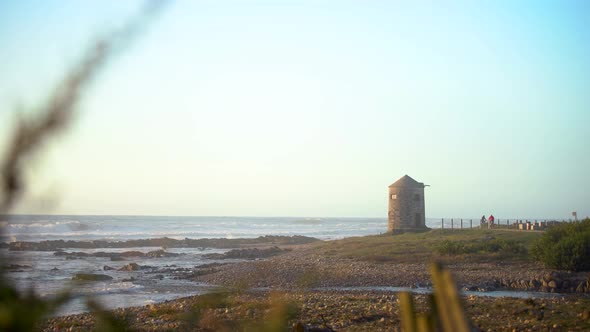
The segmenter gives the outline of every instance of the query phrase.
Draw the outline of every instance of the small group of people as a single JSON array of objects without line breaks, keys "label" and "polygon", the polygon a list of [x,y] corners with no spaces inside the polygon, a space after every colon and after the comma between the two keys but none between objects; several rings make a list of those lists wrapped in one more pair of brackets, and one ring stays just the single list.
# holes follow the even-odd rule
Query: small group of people
[{"label": "small group of people", "polygon": [[486,224],[487,222],[488,229],[489,229],[493,228],[495,219],[493,215],[491,214],[487,219],[485,215],[484,214],[481,218],[481,220],[480,222],[482,226]]}]

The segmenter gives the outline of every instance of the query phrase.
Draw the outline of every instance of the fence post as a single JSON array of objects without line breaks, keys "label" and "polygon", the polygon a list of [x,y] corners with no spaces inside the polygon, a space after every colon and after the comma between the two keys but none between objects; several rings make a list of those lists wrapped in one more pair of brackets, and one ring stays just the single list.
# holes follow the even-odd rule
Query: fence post
[{"label": "fence post", "polygon": [[472,219],[470,219],[470,229],[473,228],[472,223]]},{"label": "fence post", "polygon": [[451,222],[451,229],[454,229],[454,220],[452,217]]},{"label": "fence post", "polygon": [[461,217],[460,221],[461,225],[460,223],[460,228],[463,229],[463,220]]},{"label": "fence post", "polygon": [[441,218],[441,229],[444,230],[444,218]]}]

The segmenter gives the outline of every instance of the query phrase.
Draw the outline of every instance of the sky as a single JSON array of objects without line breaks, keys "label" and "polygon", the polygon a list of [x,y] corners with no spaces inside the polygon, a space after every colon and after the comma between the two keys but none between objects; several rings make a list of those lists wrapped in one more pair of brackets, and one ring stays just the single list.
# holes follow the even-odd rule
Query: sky
[{"label": "sky", "polygon": [[[85,92],[74,124],[33,161],[28,169],[31,185],[27,200],[16,210],[20,213],[155,215],[363,217],[387,217],[387,186],[406,174],[426,184],[426,214],[427,218],[476,217],[493,214],[498,218],[570,218],[573,210],[580,216],[590,216],[590,28],[590,2],[580,1],[269,1],[173,1],[130,47],[120,51]],[[115,30],[140,10],[141,1],[0,1],[0,147],[4,148],[18,108],[33,113],[96,38]]]}]

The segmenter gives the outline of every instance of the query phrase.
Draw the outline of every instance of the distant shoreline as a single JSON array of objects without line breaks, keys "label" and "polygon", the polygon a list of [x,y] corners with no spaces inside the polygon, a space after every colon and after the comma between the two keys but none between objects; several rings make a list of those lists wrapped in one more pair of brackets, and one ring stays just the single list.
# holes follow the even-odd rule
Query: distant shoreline
[{"label": "distant shoreline", "polygon": [[298,235],[290,236],[284,236],[267,235],[254,238],[205,238],[193,239],[187,238],[180,240],[166,237],[132,240],[115,240],[111,241],[105,240],[48,240],[35,242],[29,241],[22,241],[6,242],[2,243],[1,247],[7,248],[12,251],[55,251],[68,248],[75,249],[129,248],[134,247],[154,247],[177,248],[216,248],[220,249],[237,248],[245,246],[268,245],[297,245],[315,242],[321,240],[311,237]]}]

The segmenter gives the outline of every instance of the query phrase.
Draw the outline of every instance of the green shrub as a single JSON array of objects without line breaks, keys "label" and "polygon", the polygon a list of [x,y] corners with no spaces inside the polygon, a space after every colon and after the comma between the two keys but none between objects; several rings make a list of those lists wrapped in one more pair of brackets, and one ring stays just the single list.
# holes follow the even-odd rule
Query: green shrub
[{"label": "green shrub", "polygon": [[533,243],[531,251],[533,257],[548,267],[562,270],[581,271],[586,271],[590,270],[590,220],[588,218],[580,222],[572,223],[564,223],[552,226],[537,240]]}]

